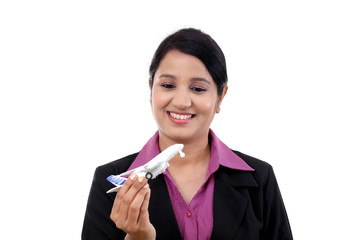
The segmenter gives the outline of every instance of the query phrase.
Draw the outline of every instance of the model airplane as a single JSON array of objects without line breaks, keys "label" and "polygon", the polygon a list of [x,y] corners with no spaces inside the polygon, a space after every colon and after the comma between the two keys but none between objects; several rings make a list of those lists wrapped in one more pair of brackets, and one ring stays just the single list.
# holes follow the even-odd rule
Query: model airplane
[{"label": "model airplane", "polygon": [[106,193],[117,192],[127,179],[125,176],[129,175],[133,173],[137,174],[139,177],[143,176],[147,179],[153,179],[157,177],[157,176],[165,171],[169,165],[169,161],[179,153],[182,158],[186,155],[182,151],[184,144],[174,144],[163,151],[158,155],[147,163],[142,166],[136,168],[120,174],[118,175],[112,175],[106,178],[107,180],[116,186],[108,191]]}]

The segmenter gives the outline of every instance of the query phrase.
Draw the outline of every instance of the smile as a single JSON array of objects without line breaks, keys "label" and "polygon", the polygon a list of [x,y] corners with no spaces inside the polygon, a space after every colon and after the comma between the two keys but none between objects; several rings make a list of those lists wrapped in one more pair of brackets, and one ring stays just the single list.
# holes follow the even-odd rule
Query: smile
[{"label": "smile", "polygon": [[195,116],[195,114],[182,114],[171,112],[167,112],[168,115],[170,119],[171,120],[176,123],[179,124],[185,124],[190,122]]},{"label": "smile", "polygon": [[185,120],[185,119],[189,119],[193,116],[191,114],[189,115],[185,115],[177,114],[172,112],[168,113],[170,114],[170,116],[176,119]]}]

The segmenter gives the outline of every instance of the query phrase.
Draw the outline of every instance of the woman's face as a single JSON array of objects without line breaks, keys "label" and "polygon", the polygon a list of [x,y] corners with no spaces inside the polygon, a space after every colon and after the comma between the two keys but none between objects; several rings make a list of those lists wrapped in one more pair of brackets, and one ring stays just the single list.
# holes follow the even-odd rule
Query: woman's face
[{"label": "woman's face", "polygon": [[210,125],[216,112],[220,112],[220,105],[223,98],[226,93],[227,87],[224,88],[224,92],[222,96],[218,96],[216,85],[203,63],[197,58],[191,55],[185,54],[177,50],[170,50],[163,58],[154,76],[151,100],[152,110],[159,129],[160,136],[169,138],[174,141],[184,143],[198,139],[202,137],[207,137]]}]

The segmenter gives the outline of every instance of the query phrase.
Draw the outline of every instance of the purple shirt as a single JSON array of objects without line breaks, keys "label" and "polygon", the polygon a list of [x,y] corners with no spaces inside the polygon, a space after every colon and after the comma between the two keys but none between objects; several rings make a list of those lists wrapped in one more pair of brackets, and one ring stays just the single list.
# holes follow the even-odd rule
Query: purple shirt
[{"label": "purple shirt", "polygon": [[[214,172],[218,169],[220,165],[230,168],[245,171],[255,171],[250,167],[241,158],[232,152],[225,144],[220,141],[210,128],[211,142],[211,156],[205,182],[202,185],[189,204],[186,203],[176,186],[176,185],[171,176],[167,170],[163,173],[180,231],[184,240],[195,239],[206,239],[210,239],[212,233],[213,223]],[[160,153],[158,142],[159,134],[157,131],[152,138],[145,145],[129,168],[130,170],[145,164]]]}]

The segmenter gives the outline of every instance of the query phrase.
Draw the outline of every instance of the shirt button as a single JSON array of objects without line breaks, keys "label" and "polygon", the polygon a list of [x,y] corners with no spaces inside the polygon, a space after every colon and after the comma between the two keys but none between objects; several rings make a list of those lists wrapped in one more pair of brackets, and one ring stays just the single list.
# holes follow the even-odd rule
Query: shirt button
[{"label": "shirt button", "polygon": [[192,212],[188,211],[187,210],[186,215],[189,219],[190,218],[192,214],[190,213]]}]

